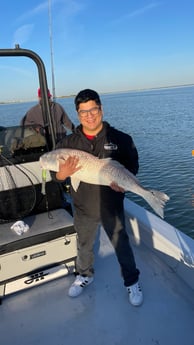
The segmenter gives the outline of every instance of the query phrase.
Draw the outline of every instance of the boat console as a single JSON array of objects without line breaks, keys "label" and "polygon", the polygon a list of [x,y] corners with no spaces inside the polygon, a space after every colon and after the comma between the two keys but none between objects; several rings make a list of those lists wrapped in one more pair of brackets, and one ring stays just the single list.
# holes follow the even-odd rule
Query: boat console
[{"label": "boat console", "polygon": [[16,126],[0,126],[0,242],[0,300],[7,294],[43,283],[60,276],[74,272],[77,253],[76,233],[73,224],[71,203],[67,201],[65,183],[58,183],[52,180],[48,171],[46,178],[46,183],[43,190],[43,174],[38,160],[42,154],[55,148],[55,135],[48,103],[46,74],[43,62],[34,52],[17,47],[14,49],[0,50],[0,56],[25,56],[31,58],[37,64],[39,75],[39,81],[42,92],[42,106],[43,118],[45,125],[41,127],[37,125],[31,126],[20,125]]},{"label": "boat console", "polygon": [[[33,128],[25,128],[19,127],[1,128],[0,135],[0,143],[1,147],[0,160],[0,196],[1,200],[0,209],[0,299],[7,294],[39,284],[74,271],[75,263],[75,259],[77,254],[76,243],[76,234],[73,226],[73,222],[71,206],[66,200],[65,195],[65,186],[59,183],[52,181],[49,173],[47,174],[46,193],[42,194],[42,173],[38,158],[47,150],[46,140],[35,133]],[[28,230],[22,233],[16,231],[14,225],[19,221],[26,225]]]}]

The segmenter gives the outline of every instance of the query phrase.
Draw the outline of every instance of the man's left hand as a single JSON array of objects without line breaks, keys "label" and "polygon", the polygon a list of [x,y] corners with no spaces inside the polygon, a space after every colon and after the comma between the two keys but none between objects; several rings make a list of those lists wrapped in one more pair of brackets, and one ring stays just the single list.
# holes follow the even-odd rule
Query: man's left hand
[{"label": "man's left hand", "polygon": [[118,184],[114,182],[113,181],[110,185],[110,186],[114,191],[124,193],[125,191],[122,187],[118,186]]}]

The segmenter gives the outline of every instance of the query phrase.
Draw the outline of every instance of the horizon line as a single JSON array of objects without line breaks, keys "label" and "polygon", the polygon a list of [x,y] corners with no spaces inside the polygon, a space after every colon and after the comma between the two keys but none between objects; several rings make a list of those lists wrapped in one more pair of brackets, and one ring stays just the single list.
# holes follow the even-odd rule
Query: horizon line
[{"label": "horizon line", "polygon": [[[103,92],[99,92],[100,95],[111,94],[120,93],[137,92],[154,90],[163,89],[177,88],[186,87],[190,87],[194,86],[194,82],[193,84],[185,84],[166,86],[162,86],[147,88],[141,88],[135,89],[111,91]],[[19,103],[23,103],[34,102],[38,99],[34,100],[16,100],[0,101],[0,105],[6,104]],[[68,95],[56,96],[55,99],[69,98],[74,97],[77,95],[75,94],[72,94]]]}]

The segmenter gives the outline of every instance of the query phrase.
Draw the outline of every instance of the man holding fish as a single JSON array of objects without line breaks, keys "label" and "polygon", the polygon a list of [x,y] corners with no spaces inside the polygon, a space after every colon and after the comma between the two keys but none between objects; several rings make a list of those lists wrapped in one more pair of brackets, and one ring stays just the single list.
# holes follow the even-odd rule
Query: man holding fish
[{"label": "man holding fish", "polygon": [[[123,206],[125,189],[113,181],[108,185],[88,183],[75,178],[72,190],[71,192],[74,206],[74,224],[78,237],[78,253],[76,265],[76,278],[70,288],[68,293],[70,297],[75,297],[81,294],[87,285],[93,282],[94,278],[94,257],[93,248],[99,223],[102,224],[114,248],[120,266],[124,284],[126,288],[130,303],[135,306],[139,306],[143,301],[143,296],[139,282],[139,271],[136,265],[134,257],[125,228],[124,204]],[[65,148],[84,151],[107,162],[111,159],[120,163],[129,171],[136,176],[139,167],[138,160],[138,153],[131,136],[120,131],[110,126],[107,122],[103,121],[103,111],[101,101],[98,93],[93,90],[86,89],[79,92],[75,99],[75,104],[80,124],[73,133],[65,137],[57,146],[57,148]],[[60,156],[57,172],[52,174],[53,178],[59,181],[63,181],[70,176],[72,180],[82,169],[81,159],[73,153],[65,159]],[[95,165],[93,167],[95,176]]]}]

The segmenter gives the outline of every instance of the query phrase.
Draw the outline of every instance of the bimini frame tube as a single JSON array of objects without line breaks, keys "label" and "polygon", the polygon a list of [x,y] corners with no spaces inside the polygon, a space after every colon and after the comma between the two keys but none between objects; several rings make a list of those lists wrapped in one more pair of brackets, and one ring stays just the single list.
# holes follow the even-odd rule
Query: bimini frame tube
[{"label": "bimini frame tube", "polygon": [[53,123],[53,118],[52,120],[50,109],[48,97],[47,92],[48,89],[46,73],[44,64],[42,60],[39,55],[38,55],[33,51],[27,49],[23,49],[18,46],[20,45],[16,45],[14,49],[0,49],[0,56],[4,56],[2,57],[9,56],[22,56],[27,57],[33,60],[37,66],[42,99],[43,120],[44,120],[46,134],[47,138],[51,137],[51,144],[49,140],[49,144],[51,145],[51,149],[55,149],[55,135]]}]

